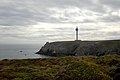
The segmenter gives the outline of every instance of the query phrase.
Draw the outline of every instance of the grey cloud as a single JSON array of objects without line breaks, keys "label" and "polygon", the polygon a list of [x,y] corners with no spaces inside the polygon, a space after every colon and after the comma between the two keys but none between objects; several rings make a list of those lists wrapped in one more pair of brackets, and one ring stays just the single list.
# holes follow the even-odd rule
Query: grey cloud
[{"label": "grey cloud", "polygon": [[[33,31],[33,32],[25,30],[26,28],[27,30],[27,28],[13,27],[0,27],[0,30],[3,30],[1,31],[0,32],[0,36],[3,37],[9,37],[13,38],[22,39],[29,40],[27,39],[34,40],[34,39],[41,40],[39,39],[44,40],[48,40],[52,38],[54,39],[56,37],[61,37],[66,38],[63,36],[68,36],[74,34],[70,32],[72,32],[72,28],[67,28],[69,29],[65,28],[56,28],[52,30],[46,30],[43,28],[37,28],[38,31]],[[31,27],[27,27],[29,28]],[[22,30],[23,28],[24,30]]]},{"label": "grey cloud", "polygon": [[110,36],[118,36],[116,37],[120,38],[120,32],[108,32],[107,35]]},{"label": "grey cloud", "polygon": [[[10,2],[15,4],[13,5],[7,4],[3,3],[3,4],[1,3],[2,6],[0,6],[0,25],[5,26],[18,26],[16,25],[21,26],[19,25],[23,26],[35,24],[38,22],[53,22],[53,19],[49,17],[49,13],[46,8],[50,7],[48,6],[44,7],[44,8],[41,6],[35,5],[38,3],[33,2],[33,4],[30,4],[28,0],[24,0],[27,2],[15,1],[16,2],[12,1]],[[20,2],[21,4],[18,3]],[[31,1],[33,0],[29,0]],[[42,4],[44,4],[43,2]]]},{"label": "grey cloud", "polygon": [[[0,36],[3,37],[10,37],[19,39],[34,40],[51,40],[56,39],[54,40],[64,39],[71,38],[69,39],[74,39],[75,32],[74,32],[73,28],[70,28],[65,26],[66,28],[60,26],[55,28],[52,30],[45,30],[46,26],[44,26],[45,28],[40,28],[41,26],[38,28],[34,28],[38,30],[36,30],[32,32],[27,30],[26,27],[30,29],[29,25],[30,26],[35,25],[39,22],[44,23],[48,23],[54,24],[58,23],[60,24],[64,24],[68,23],[77,25],[78,24],[82,24],[82,23],[87,25],[89,23],[93,23],[97,25],[96,21],[97,22],[100,22],[108,24],[111,23],[119,23],[120,19],[120,16],[114,16],[107,12],[106,7],[110,8],[110,11],[118,10],[120,7],[120,1],[118,0],[26,0],[22,1],[16,0],[0,0]],[[80,29],[79,34],[81,38],[86,39],[92,38],[96,38],[96,36],[100,37],[100,38],[108,36],[106,37],[108,38],[115,35],[115,36],[119,37],[119,33],[115,32],[109,33],[103,33],[99,31],[101,28],[102,27],[98,25],[97,28],[90,28],[92,27],[88,25],[87,27],[83,25],[84,26],[80,26]],[[62,15],[64,15],[64,16],[56,18],[51,16],[51,15],[55,15],[55,12],[48,10],[51,8],[59,8],[61,13],[63,9],[67,9],[66,10]],[[82,14],[83,10],[84,11],[91,11],[87,13],[90,16],[97,16],[97,18],[95,19],[90,19],[85,16],[84,17],[84,13]],[[68,7],[69,8],[74,9],[74,7],[75,7],[81,10],[78,12],[67,12]],[[77,17],[83,17],[85,18],[80,21],[78,20],[73,20],[75,19],[70,17]],[[104,16],[104,14],[106,14],[109,16]],[[94,13],[96,14],[91,14]],[[59,15],[61,14],[56,14]]]},{"label": "grey cloud", "polygon": [[[36,1],[28,0],[24,0],[24,2],[23,2],[16,0],[12,1],[14,0],[8,0],[10,1],[6,0],[4,1],[2,0],[0,4],[1,5],[0,8],[0,25],[5,26],[15,26],[19,25],[24,26],[35,24],[38,22],[55,23],[64,23],[64,21],[66,22],[71,15],[76,15],[70,13],[70,15],[66,14],[64,15],[68,18],[62,17],[61,17],[58,19],[50,17],[51,14],[55,14],[53,13],[52,13],[47,9],[51,7],[59,7],[57,8],[64,7],[62,8],[69,6],[75,6],[79,8],[87,8],[91,7],[92,8],[96,6],[96,3],[95,5],[94,0],[90,1],[91,0],[64,0],[66,1],[60,0],[34,0]],[[70,22],[68,21],[68,23],[72,23]]]},{"label": "grey cloud", "polygon": [[[92,6],[94,3],[93,2],[94,0],[89,1],[91,0],[40,0],[42,1],[39,0],[34,1],[38,3],[36,4],[39,4],[43,6],[56,7],[61,7],[74,6],[84,7],[88,6]],[[44,3],[44,4],[43,5],[43,3]]]},{"label": "grey cloud", "polygon": [[33,24],[36,22],[32,20],[33,16],[34,15],[30,12],[26,10],[18,10],[15,8],[11,8],[11,5],[10,7],[4,8],[5,7],[0,7],[0,25],[5,26],[14,26],[19,25],[17,26],[24,25],[28,25]]},{"label": "grey cloud", "polygon": [[94,29],[90,28],[80,28],[80,31],[84,32],[85,31],[95,31],[100,30],[98,29],[92,28]]},{"label": "grey cloud", "polygon": [[116,9],[120,9],[120,0],[100,0],[98,1],[102,3],[100,4],[104,4],[104,5],[109,7],[113,9],[113,10]]},{"label": "grey cloud", "polygon": [[102,22],[111,23],[115,23],[120,22],[120,16],[108,15],[110,16],[104,16],[98,19]]},{"label": "grey cloud", "polygon": [[80,23],[95,23],[97,21],[93,20],[85,19]]},{"label": "grey cloud", "polygon": [[68,28],[65,27],[61,28],[53,28],[56,30],[61,31],[65,30],[66,31],[70,31],[75,29],[73,28]]},{"label": "grey cloud", "polygon": [[15,1],[10,0],[9,2],[6,0],[5,1],[1,1],[0,12],[0,25],[5,26],[15,26],[19,25],[24,26],[35,24],[37,24],[37,22],[55,23],[92,23],[96,22],[92,20],[87,19],[89,20],[86,19],[82,21],[69,21],[69,19],[73,14],[73,16],[77,15],[82,16],[80,12],[76,14],[77,13],[70,13],[66,12],[64,13],[64,17],[54,18],[50,16],[53,14],[55,14],[47,9],[49,8],[53,8],[55,7],[59,8],[63,8],[63,9],[70,6],[72,7],[70,8],[75,7],[85,10],[83,9],[88,9],[93,11],[94,12],[105,12],[105,11],[102,5],[100,5],[97,1],[95,4],[94,0],[64,0],[66,1],[60,0],[36,0],[34,1],[30,0],[26,0],[23,2],[15,0]]},{"label": "grey cloud", "polygon": [[[4,25],[7,26],[5,25],[14,26],[18,25],[18,26],[22,25],[22,26],[26,25],[30,25],[35,24],[40,21],[41,22],[49,22],[46,20],[50,20],[49,19],[48,15],[47,15],[43,13],[34,13],[27,11],[14,11],[12,12],[11,10],[12,13],[6,11],[5,13],[1,14],[0,15],[1,17],[2,15],[0,22],[0,24],[4,26]],[[1,10],[0,13],[2,13]]]}]

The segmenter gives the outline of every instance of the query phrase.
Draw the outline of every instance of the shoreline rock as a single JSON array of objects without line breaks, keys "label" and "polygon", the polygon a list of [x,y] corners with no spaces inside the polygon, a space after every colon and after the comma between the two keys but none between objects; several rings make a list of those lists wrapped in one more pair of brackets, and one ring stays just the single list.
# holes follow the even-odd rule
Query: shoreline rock
[{"label": "shoreline rock", "polygon": [[117,53],[115,54],[120,54],[120,40],[112,40],[96,41],[84,41],[78,40],[76,41],[68,41],[54,42],[50,43],[48,42],[35,54],[42,54],[50,56],[64,56],[73,55],[77,55],[81,56],[88,55],[99,56],[107,54],[113,54]]}]

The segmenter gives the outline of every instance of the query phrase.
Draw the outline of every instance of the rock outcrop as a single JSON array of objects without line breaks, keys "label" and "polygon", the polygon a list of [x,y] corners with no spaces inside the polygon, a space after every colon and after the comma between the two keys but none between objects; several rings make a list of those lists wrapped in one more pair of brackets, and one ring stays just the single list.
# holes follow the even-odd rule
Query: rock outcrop
[{"label": "rock outcrop", "polygon": [[79,41],[68,41],[56,42],[48,43],[48,42],[40,49],[41,50],[36,53],[38,54],[42,54],[52,56],[59,56],[74,55],[94,55],[98,56],[106,54],[113,54],[115,53],[120,54],[120,40],[114,40],[98,41],[83,41],[77,40]]}]

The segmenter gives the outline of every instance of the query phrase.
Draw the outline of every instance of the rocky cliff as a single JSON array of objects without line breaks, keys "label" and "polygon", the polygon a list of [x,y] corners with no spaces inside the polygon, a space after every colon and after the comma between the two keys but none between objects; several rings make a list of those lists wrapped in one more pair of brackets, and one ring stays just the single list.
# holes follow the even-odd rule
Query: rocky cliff
[{"label": "rocky cliff", "polygon": [[106,54],[113,54],[115,53],[120,54],[120,40],[114,40],[98,41],[81,41],[77,40],[79,41],[68,41],[56,42],[48,43],[48,42],[40,49],[41,50],[36,53],[38,54],[42,54],[52,56],[59,56],[74,55],[96,55],[98,56]]}]

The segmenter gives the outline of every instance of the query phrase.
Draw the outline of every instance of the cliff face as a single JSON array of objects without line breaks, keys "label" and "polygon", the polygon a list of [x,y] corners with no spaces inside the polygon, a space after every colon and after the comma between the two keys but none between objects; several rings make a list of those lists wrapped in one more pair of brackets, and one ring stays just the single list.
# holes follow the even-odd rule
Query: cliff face
[{"label": "cliff face", "polygon": [[59,56],[74,55],[99,55],[97,56],[107,54],[113,54],[115,53],[120,54],[120,40],[108,40],[106,41],[70,41],[56,42],[48,43],[48,42],[40,49],[41,50],[36,53],[38,54],[42,54],[52,56]]}]

